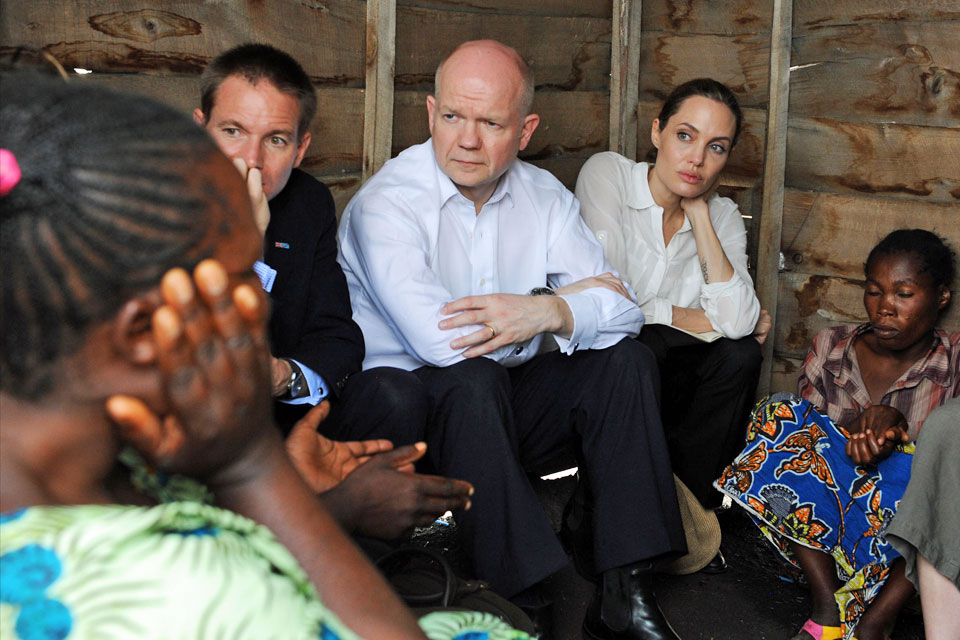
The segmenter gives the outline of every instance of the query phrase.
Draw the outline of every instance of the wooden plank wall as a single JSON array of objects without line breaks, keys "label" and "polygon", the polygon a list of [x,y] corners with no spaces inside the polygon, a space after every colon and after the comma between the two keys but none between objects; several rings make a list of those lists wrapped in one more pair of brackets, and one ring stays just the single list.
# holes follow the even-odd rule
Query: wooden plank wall
[{"label": "wooden plank wall", "polygon": [[[224,49],[246,41],[264,41],[290,52],[300,61],[316,85],[319,96],[318,117],[312,127],[313,141],[302,166],[332,187],[340,211],[362,182],[366,138],[368,173],[383,160],[374,132],[386,130],[381,122],[364,133],[364,107],[382,121],[383,104],[375,99],[365,103],[365,87],[378,94],[375,80],[383,75],[382,47],[394,46],[392,154],[428,138],[425,98],[432,91],[434,71],[441,58],[459,42],[480,37],[495,38],[513,46],[532,64],[538,88],[534,107],[543,119],[523,157],[556,173],[572,189],[581,165],[589,156],[607,148],[609,136],[611,17],[611,0],[485,0],[400,0],[395,3],[371,0],[374,11],[356,0],[290,0],[201,3],[185,1],[147,2],[143,0],[82,0],[66,3],[44,0],[5,0],[0,15],[0,55],[9,54],[18,44],[48,49],[68,69],[79,67],[94,71],[82,79],[154,96],[189,112],[199,104],[199,74],[210,59]],[[395,19],[395,36],[379,24],[368,27],[368,19]],[[369,33],[377,38],[369,53],[366,48]]]},{"label": "wooden plank wall", "polygon": [[366,4],[347,0],[201,3],[188,1],[148,2],[144,0],[76,0],[68,3],[51,0],[4,0],[0,14],[0,55],[8,55],[20,44],[49,50],[68,70],[77,67],[94,71],[88,76],[76,76],[83,81],[101,83],[124,90],[140,92],[168,102],[188,113],[199,106],[199,75],[209,60],[227,48],[249,41],[272,43],[296,56],[318,89],[319,109],[311,130],[313,140],[302,167],[329,184],[341,209],[360,183],[363,150]]},{"label": "wooden plank wall", "polygon": [[[818,0],[794,0],[790,95],[781,250],[785,258],[785,271],[781,274],[772,389],[793,390],[797,369],[816,330],[833,324],[862,322],[865,318],[862,302],[862,265],[871,247],[895,228],[918,227],[933,230],[946,238],[960,252],[960,48],[956,44],[960,26],[960,4],[955,0],[934,0],[923,3],[901,0],[825,2]],[[954,304],[940,324],[951,330],[960,330],[960,304]]]}]

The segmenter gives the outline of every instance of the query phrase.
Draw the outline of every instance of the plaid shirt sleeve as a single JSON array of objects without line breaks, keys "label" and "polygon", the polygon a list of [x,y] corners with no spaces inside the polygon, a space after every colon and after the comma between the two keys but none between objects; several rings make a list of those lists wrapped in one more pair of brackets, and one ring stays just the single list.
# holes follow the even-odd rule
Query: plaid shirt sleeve
[{"label": "plaid shirt sleeve", "polygon": [[798,395],[821,409],[825,408],[825,401],[826,395],[822,375],[825,360],[830,351],[830,346],[823,344],[823,332],[819,332],[814,339],[802,366],[798,378]]}]

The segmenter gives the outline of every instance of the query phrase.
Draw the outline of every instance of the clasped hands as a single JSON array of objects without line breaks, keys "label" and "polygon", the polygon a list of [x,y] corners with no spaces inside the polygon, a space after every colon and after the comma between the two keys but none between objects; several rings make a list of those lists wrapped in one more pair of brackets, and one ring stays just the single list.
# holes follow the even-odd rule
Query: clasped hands
[{"label": "clasped hands", "polygon": [[393,538],[412,526],[427,524],[447,510],[469,508],[473,489],[467,482],[413,473],[413,463],[425,454],[426,444],[420,443],[396,449],[386,440],[338,443],[316,434],[316,426],[330,410],[326,402],[313,410],[294,427],[285,448],[273,423],[265,329],[267,306],[262,292],[244,283],[231,290],[226,272],[217,261],[206,260],[197,265],[192,279],[183,269],[173,269],[164,276],[160,289],[164,304],[153,313],[152,326],[163,397],[148,404],[138,397],[113,395],[106,402],[107,413],[120,429],[121,435],[162,471],[196,477],[215,490],[255,482],[271,464],[291,464],[315,492],[324,492],[322,500],[346,528],[377,537]]},{"label": "clasped hands", "polygon": [[895,408],[884,405],[875,405],[865,409],[851,424],[844,426],[849,435],[844,451],[852,461],[859,465],[875,464],[887,458],[898,444],[909,442],[908,425],[902,413]]},{"label": "clasped hands", "polygon": [[[452,349],[466,349],[462,354],[466,359],[485,355],[505,346],[524,342],[541,333],[553,333],[568,339],[573,332],[573,315],[567,303],[558,296],[534,296],[515,294],[490,294],[464,297],[448,303],[441,308],[441,314],[448,315],[438,325],[441,330],[450,330],[465,326],[484,325],[479,329],[467,335],[453,339],[449,344]],[[560,295],[576,293],[598,287],[605,288],[633,300],[622,281],[611,273],[607,272],[571,283],[554,291]]]}]

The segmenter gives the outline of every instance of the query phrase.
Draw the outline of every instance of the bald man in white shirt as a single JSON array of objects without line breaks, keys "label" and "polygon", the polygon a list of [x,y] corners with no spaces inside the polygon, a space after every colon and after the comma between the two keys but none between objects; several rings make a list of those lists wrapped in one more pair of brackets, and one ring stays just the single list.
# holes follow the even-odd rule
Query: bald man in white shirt
[{"label": "bald man in white shirt", "polygon": [[[394,366],[415,372],[434,401],[426,454],[440,473],[469,480],[476,488],[472,510],[455,514],[479,576],[528,609],[543,602],[536,585],[568,562],[524,473],[542,469],[568,448],[580,459],[581,484],[593,508],[593,518],[577,534],[579,554],[592,556],[592,571],[599,576],[597,591],[584,625],[591,638],[677,638],[657,606],[652,583],[653,561],[686,552],[683,534],[657,401],[659,386],[653,354],[634,339],[644,320],[630,289],[620,281],[580,217],[576,197],[547,172],[516,159],[540,121],[532,112],[533,80],[527,65],[513,49],[489,40],[462,44],[438,68],[435,94],[427,98],[431,140],[403,151],[363,186],[345,210],[339,231],[340,259],[348,282],[355,316],[367,343],[363,367]],[[552,334],[560,350],[538,355],[544,334]]]}]

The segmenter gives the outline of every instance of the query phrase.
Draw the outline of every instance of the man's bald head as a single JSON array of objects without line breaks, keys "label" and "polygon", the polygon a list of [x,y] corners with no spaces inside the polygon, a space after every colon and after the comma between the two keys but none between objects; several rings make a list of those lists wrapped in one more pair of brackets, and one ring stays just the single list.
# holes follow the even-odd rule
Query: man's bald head
[{"label": "man's bald head", "polygon": [[448,62],[469,64],[473,62],[494,68],[506,73],[515,73],[519,82],[518,113],[522,118],[531,112],[534,95],[534,79],[532,71],[516,50],[495,40],[477,40],[463,43],[446,56],[438,66],[435,76],[434,95],[439,95],[444,69],[449,66]]}]

